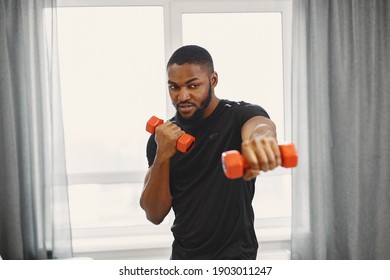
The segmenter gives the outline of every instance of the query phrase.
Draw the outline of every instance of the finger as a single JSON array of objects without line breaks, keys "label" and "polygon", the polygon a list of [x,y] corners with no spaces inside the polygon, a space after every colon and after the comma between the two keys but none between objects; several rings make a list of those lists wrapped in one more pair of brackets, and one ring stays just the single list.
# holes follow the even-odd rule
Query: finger
[{"label": "finger", "polygon": [[174,123],[171,123],[170,126],[171,130],[172,128],[172,133],[178,138],[184,134],[186,133],[178,126]]},{"label": "finger", "polygon": [[247,181],[251,180],[256,177],[260,174],[260,171],[251,169],[246,169],[244,174],[243,179]]},{"label": "finger", "polygon": [[260,170],[260,166],[258,161],[258,157],[252,147],[249,141],[244,141],[242,144],[242,154],[249,166],[249,168],[247,169]]},{"label": "finger", "polygon": [[156,139],[160,139],[160,137],[166,141],[170,143],[171,146],[176,145],[177,139],[185,133],[181,129],[181,128],[169,121],[162,124],[156,128]]},{"label": "finger", "polygon": [[279,147],[279,146],[276,140],[275,140],[271,142],[271,146],[274,153],[276,162],[276,166],[274,167],[280,166],[282,163],[281,153]]},{"label": "finger", "polygon": [[269,170],[273,170],[275,168],[279,165],[278,162],[277,155],[278,153],[280,158],[280,152],[278,147],[274,138],[268,138],[268,137],[261,140],[263,149],[266,154]]},{"label": "finger", "polygon": [[182,136],[180,135],[184,134],[184,130],[183,132],[182,129],[174,123],[170,121],[168,121],[161,125],[161,128],[166,130],[169,133],[173,135],[175,135]]},{"label": "finger", "polygon": [[[273,155],[269,155],[269,147],[267,150],[267,142],[263,139],[259,139],[255,141],[254,140],[255,153],[257,157],[257,160],[259,164],[260,170],[265,171],[271,170],[270,169],[270,159],[269,157]],[[272,162],[272,157],[271,160]]]}]

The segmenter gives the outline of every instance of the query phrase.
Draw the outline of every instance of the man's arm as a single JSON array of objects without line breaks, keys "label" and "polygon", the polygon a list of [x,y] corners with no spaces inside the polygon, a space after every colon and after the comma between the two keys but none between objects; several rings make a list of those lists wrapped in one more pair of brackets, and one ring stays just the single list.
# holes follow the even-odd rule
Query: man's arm
[{"label": "man's arm", "polygon": [[281,164],[281,157],[279,148],[277,143],[276,132],[276,126],[270,119],[260,116],[255,116],[247,121],[243,126],[241,132],[243,142],[242,143],[242,154],[250,166],[246,169],[243,179],[249,180],[259,175],[260,171],[267,171],[272,170]]},{"label": "man's arm", "polygon": [[157,145],[156,156],[152,165],[149,169],[145,177],[144,186],[140,200],[140,205],[145,212],[148,220],[155,224],[160,224],[164,219],[171,209],[172,201],[169,182],[169,171],[170,159],[176,152],[176,144],[177,140],[184,132],[176,125],[170,122],[166,122],[156,128],[155,137]]}]

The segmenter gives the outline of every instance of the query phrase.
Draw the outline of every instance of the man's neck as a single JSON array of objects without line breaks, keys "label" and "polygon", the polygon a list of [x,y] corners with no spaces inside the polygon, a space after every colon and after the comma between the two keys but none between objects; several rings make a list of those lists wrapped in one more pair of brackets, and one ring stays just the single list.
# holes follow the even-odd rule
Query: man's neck
[{"label": "man's neck", "polygon": [[207,108],[205,109],[203,117],[204,119],[210,116],[214,111],[218,105],[220,101],[220,99],[214,95],[213,96]]}]

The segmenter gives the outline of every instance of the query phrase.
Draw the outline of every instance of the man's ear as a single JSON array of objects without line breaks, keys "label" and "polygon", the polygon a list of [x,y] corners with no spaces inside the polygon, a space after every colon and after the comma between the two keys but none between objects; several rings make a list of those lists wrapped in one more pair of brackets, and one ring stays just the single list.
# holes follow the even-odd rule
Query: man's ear
[{"label": "man's ear", "polygon": [[217,86],[218,82],[218,76],[217,72],[214,71],[211,75],[210,81],[211,79],[211,84],[213,88]]}]

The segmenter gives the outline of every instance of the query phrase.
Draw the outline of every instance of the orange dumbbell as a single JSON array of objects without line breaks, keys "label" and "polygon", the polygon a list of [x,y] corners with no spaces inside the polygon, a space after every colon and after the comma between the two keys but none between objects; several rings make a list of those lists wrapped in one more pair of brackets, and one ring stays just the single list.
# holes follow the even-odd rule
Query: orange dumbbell
[{"label": "orange dumbbell", "polygon": [[[195,138],[189,134],[184,133],[177,141],[176,148],[180,151],[184,153],[186,153],[190,151],[193,147],[195,142]],[[154,116],[152,116],[148,121],[146,125],[146,129],[149,133],[154,134],[157,126],[161,125],[164,121]]]},{"label": "orange dumbbell", "polygon": [[[240,153],[239,151],[233,150],[222,153],[222,163],[224,172],[226,177],[230,179],[234,179],[241,178],[244,174],[245,169],[249,167],[249,166],[244,157]],[[282,145],[279,145],[279,149],[281,154],[282,162],[282,167],[288,168],[292,168],[297,166],[298,162],[298,154],[294,144],[286,144]]]}]

